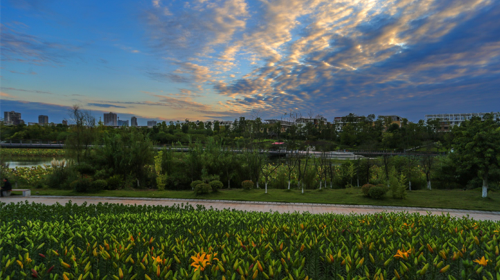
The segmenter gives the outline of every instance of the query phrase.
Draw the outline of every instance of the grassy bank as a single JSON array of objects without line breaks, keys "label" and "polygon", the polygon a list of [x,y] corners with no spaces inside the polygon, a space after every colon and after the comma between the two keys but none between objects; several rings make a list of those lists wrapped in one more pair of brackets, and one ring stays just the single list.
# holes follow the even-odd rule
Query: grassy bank
[{"label": "grassy bank", "polygon": [[202,196],[197,196],[191,191],[168,191],[146,190],[126,190],[104,191],[96,193],[77,193],[65,190],[37,189],[32,189],[32,195],[40,195],[63,196],[97,196],[120,197],[167,198],[192,199],[205,199],[251,201],[284,202],[293,203],[314,203],[337,204],[366,205],[417,207],[476,210],[493,211],[500,211],[500,192],[489,191],[488,198],[482,198],[480,189],[464,191],[460,190],[421,190],[408,192],[407,198],[403,200],[391,198],[390,193],[383,199],[376,200],[363,196],[361,189],[340,189],[306,190],[303,195],[300,190],[293,190],[269,189],[266,195],[263,189],[257,189],[246,191],[240,189],[222,190],[217,193],[213,193]]}]

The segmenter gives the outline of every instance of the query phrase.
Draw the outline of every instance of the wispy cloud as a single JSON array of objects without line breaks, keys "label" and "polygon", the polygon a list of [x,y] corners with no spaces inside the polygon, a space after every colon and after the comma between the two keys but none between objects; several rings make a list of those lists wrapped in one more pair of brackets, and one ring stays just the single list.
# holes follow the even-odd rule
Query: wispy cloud
[{"label": "wispy cloud", "polygon": [[78,47],[60,43],[46,41],[38,37],[21,32],[8,27],[4,24],[0,24],[0,29],[2,36],[0,43],[3,61],[11,61],[41,65],[48,63],[54,63],[59,65],[73,57],[80,48]]},{"label": "wispy cloud", "polygon": [[127,108],[127,107],[115,105],[114,104],[98,103],[88,103],[87,106],[101,107],[106,108]]},{"label": "wispy cloud", "polygon": [[21,89],[9,87],[1,87],[2,90],[9,91],[13,91],[28,92],[44,94],[53,94],[53,93],[48,91],[32,90]]}]

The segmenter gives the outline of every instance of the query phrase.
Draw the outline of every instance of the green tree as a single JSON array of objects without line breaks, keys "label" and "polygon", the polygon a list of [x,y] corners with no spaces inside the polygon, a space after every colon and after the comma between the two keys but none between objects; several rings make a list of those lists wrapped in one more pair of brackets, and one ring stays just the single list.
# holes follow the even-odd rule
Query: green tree
[{"label": "green tree", "polygon": [[466,170],[470,170],[477,168],[478,172],[477,176],[483,180],[482,193],[482,197],[487,197],[488,183],[489,176],[491,171],[499,166],[500,144],[500,132],[499,121],[494,119],[492,114],[486,114],[482,120],[478,117],[474,117],[470,120],[465,121],[459,126],[454,128],[454,132],[456,136],[453,142],[454,157],[459,161],[459,169]]}]

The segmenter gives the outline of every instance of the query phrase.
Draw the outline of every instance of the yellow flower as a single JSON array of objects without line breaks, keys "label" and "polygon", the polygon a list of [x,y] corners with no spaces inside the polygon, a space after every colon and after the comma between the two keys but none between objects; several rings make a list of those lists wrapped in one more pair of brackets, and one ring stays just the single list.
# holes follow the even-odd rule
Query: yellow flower
[{"label": "yellow flower", "polygon": [[489,261],[490,260],[486,260],[484,256],[480,259],[475,260],[472,262],[475,262],[483,266],[486,266]]},{"label": "yellow flower", "polygon": [[399,250],[399,248],[396,255],[393,256],[396,258],[400,258],[407,259],[412,250],[411,248],[407,251],[404,250],[404,247],[403,250]]},{"label": "yellow flower", "polygon": [[[196,271],[199,269],[201,269],[201,271],[205,271],[204,270],[207,265],[212,265],[208,262],[211,260],[211,254],[206,254],[203,252],[202,251],[203,254],[198,253],[197,256],[192,256],[191,258],[193,261],[194,262],[190,265],[196,268],[195,271]],[[215,257],[217,254],[218,253],[214,253],[213,256]],[[218,261],[217,257],[212,259]]]}]

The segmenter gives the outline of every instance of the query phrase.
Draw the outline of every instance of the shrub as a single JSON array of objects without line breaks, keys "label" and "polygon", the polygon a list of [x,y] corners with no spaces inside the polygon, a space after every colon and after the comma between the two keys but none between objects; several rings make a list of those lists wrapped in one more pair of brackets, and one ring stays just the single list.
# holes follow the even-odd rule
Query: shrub
[{"label": "shrub", "polygon": [[370,184],[366,184],[362,186],[361,189],[363,193],[365,196],[369,196],[369,191],[371,187],[374,187],[374,185]]},{"label": "shrub", "polygon": [[402,199],[406,198],[406,178],[403,173],[399,175],[401,176],[397,176],[397,174],[394,168],[393,168],[389,177],[389,183],[393,198]]},{"label": "shrub", "polygon": [[83,162],[82,163],[75,165],[74,168],[76,171],[82,175],[89,175],[93,176],[95,172],[95,168],[91,165],[87,163]]},{"label": "shrub", "polygon": [[376,185],[378,186],[370,187],[369,192],[368,192],[370,197],[374,199],[379,199],[381,198],[387,193],[388,189],[386,186]]},{"label": "shrub", "polygon": [[101,180],[96,180],[91,183],[91,187],[93,191],[105,190],[108,184],[107,181],[100,179]]},{"label": "shrub", "polygon": [[249,190],[253,188],[254,186],[254,182],[250,180],[246,180],[241,183],[243,189]]},{"label": "shrub", "polygon": [[199,184],[195,187],[194,191],[196,195],[208,194],[209,193],[212,191],[212,186],[211,188],[210,184],[202,183],[200,184]]},{"label": "shrub", "polygon": [[70,186],[72,182],[78,178],[78,177],[75,171],[70,167],[66,167],[62,168],[54,168],[53,172],[47,176],[46,180],[46,184],[51,188],[58,189],[71,189],[72,187]]},{"label": "shrub", "polygon": [[214,192],[216,192],[223,187],[223,183],[218,180],[214,180],[209,183],[209,184]]},{"label": "shrub", "polygon": [[196,186],[200,185],[198,184],[203,184],[204,182],[200,180],[196,180],[192,182],[191,181],[190,187],[191,185],[192,190],[195,190]]},{"label": "shrub", "polygon": [[88,177],[83,177],[85,178],[80,178],[72,182],[70,186],[76,192],[89,192],[93,191],[92,180],[92,179]]},{"label": "shrub", "polygon": [[123,184],[123,180],[122,180],[121,176],[117,175],[113,175],[113,176],[107,179],[107,189],[110,190],[115,190],[121,188],[122,184]]}]

